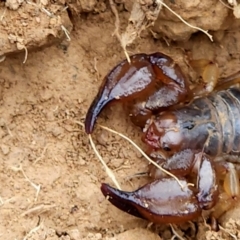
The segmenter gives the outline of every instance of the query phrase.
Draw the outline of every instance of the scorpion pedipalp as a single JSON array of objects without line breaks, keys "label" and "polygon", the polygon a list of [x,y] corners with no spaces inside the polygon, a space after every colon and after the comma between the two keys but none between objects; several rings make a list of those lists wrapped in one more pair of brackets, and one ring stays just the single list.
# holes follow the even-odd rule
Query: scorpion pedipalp
[{"label": "scorpion pedipalp", "polygon": [[135,191],[131,192],[127,192],[116,189],[112,187],[107,184],[102,184],[101,190],[103,194],[107,197],[110,202],[118,208],[128,213],[137,217],[143,218],[155,223],[179,223],[194,219],[198,217],[201,213],[201,209],[195,194],[195,190],[188,186],[186,179],[181,179],[180,182],[184,187],[182,188],[176,180],[172,178],[163,178],[155,181],[146,185]]},{"label": "scorpion pedipalp", "polygon": [[97,96],[95,98],[90,107],[86,116],[85,123],[85,130],[88,134],[92,132],[94,127],[95,122],[102,109],[110,102],[118,100],[122,100],[133,97],[142,91],[146,91],[151,84],[154,77],[154,73],[146,54],[138,54],[131,57],[131,64],[126,60],[123,61],[114,68],[112,70],[104,79]]},{"label": "scorpion pedipalp", "polygon": [[[85,130],[88,134],[92,132],[94,127],[95,122],[102,109],[109,103],[113,101],[127,101],[131,106],[136,98],[138,102],[144,102],[144,108],[150,111],[154,111],[160,108],[170,106],[186,99],[187,95],[190,96],[189,88],[186,79],[179,66],[169,57],[164,54],[158,52],[149,55],[145,54],[136,54],[130,57],[131,63],[125,60],[120,63],[114,68],[105,77],[98,93],[91,105],[87,113],[85,121]],[[142,111],[144,116],[146,114],[142,109],[136,111]],[[165,99],[164,101],[160,101],[160,99]],[[137,113],[136,115],[142,115]]]}]

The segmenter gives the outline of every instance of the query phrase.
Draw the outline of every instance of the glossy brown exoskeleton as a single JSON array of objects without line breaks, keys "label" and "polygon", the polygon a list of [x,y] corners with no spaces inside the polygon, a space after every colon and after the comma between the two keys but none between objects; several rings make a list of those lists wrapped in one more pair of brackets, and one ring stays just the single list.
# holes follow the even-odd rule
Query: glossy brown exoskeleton
[{"label": "glossy brown exoskeleton", "polygon": [[[238,173],[231,161],[237,162],[236,156],[240,156],[240,90],[236,88],[210,93],[217,83],[218,75],[218,69],[214,63],[203,61],[196,61],[195,65],[203,70],[201,74],[205,83],[204,87],[196,87],[194,91],[190,91],[188,83],[179,66],[169,57],[161,53],[148,54],[136,54],[131,57],[131,64],[124,60],[119,64],[105,77],[98,94],[88,110],[85,122],[85,130],[88,134],[92,133],[96,119],[101,111],[109,102],[116,101],[125,102],[128,107],[129,115],[134,123],[144,129],[143,141],[147,143],[152,150],[150,156],[164,168],[175,175],[180,179],[181,186],[175,179],[165,175],[159,170],[152,168],[150,172],[154,180],[150,183],[133,192],[126,192],[115,189],[106,184],[102,184],[101,190],[105,196],[109,196],[109,201],[117,207],[135,216],[147,219],[156,223],[178,223],[197,218],[203,210],[210,209],[214,207],[218,201],[220,184],[231,199],[239,195]],[[194,187],[188,184],[190,180],[194,182]],[[197,98],[198,93],[203,96]],[[224,207],[219,211],[223,212]]]}]

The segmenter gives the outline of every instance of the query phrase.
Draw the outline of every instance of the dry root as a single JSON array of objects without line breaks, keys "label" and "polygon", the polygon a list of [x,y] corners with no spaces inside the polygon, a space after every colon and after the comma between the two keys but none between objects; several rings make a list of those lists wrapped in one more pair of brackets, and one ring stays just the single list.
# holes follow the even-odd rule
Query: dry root
[{"label": "dry root", "polygon": [[130,63],[130,59],[128,54],[126,48],[129,45],[140,35],[141,31],[153,25],[157,18],[162,7],[162,5],[161,1],[157,0],[149,3],[144,3],[144,1],[135,1],[132,8],[131,14],[129,18],[129,22],[127,27],[124,33],[120,34],[119,30],[120,26],[120,22],[117,10],[114,3],[113,4],[113,0],[109,0],[111,8],[114,14],[116,19],[115,24],[115,29],[114,34],[118,39],[123,49],[127,59]]},{"label": "dry root", "polygon": [[[186,186],[183,186],[178,178],[173,174],[164,169],[150,158],[147,155],[139,146],[126,136],[125,135],[107,127],[100,125],[99,125],[101,128],[106,130],[110,132],[118,135],[126,140],[132,144],[148,161],[166,174],[174,178],[183,189]],[[114,174],[108,167],[97,150],[93,141],[91,135],[87,135],[89,136],[90,143],[96,155],[104,167],[105,170],[107,174],[119,190],[120,188],[121,190],[119,183],[118,183]],[[84,125],[82,122],[78,121],[73,121],[78,124],[82,127],[84,127]]]},{"label": "dry root", "polygon": [[163,6],[166,8],[176,16],[184,23],[191,28],[201,31],[209,37],[212,42],[213,40],[212,36],[207,31],[200,28],[192,25],[186,21],[178,14],[174,11],[166,4],[161,0],[149,1],[139,0],[134,2],[126,30],[121,34],[119,31],[120,26],[120,22],[117,10],[113,0],[109,0],[111,8],[115,16],[115,29],[114,34],[118,39],[122,47],[128,61],[130,63],[130,59],[126,49],[127,46],[133,43],[135,39],[139,36],[142,31],[150,26],[153,26],[155,21],[156,21],[161,10]]},{"label": "dry root", "polygon": [[11,167],[12,170],[17,172],[20,171],[23,175],[27,182],[28,181],[32,187],[36,190],[36,195],[34,201],[36,202],[38,198],[39,193],[41,188],[41,185],[38,185],[34,183],[28,178],[23,169],[21,165],[17,167],[12,166],[14,167]]}]

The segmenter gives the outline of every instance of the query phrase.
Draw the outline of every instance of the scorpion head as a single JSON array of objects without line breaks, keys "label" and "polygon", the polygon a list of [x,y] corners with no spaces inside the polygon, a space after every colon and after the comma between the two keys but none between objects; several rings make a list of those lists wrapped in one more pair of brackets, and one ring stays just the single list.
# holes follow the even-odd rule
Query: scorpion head
[{"label": "scorpion head", "polygon": [[[190,111],[186,107],[186,111],[182,111],[174,110],[170,111],[162,112],[152,119],[148,120],[144,132],[143,141],[145,142],[155,151],[161,152],[165,158],[170,157],[174,154],[183,150],[188,149],[202,150],[204,147],[208,147],[208,144],[214,144],[208,141],[210,133],[211,135],[216,129],[215,123],[209,120],[205,121],[199,119],[199,112],[194,111]],[[214,155],[215,153],[209,152],[210,155]]]},{"label": "scorpion head", "polygon": [[145,142],[151,147],[155,150],[159,150],[166,154],[164,155],[170,156],[181,149],[182,148],[182,144],[183,136],[180,128],[178,122],[176,115],[173,112],[169,111],[167,112],[163,112],[156,116],[155,119],[148,120],[147,124],[145,128],[145,134],[143,137],[143,141]]}]

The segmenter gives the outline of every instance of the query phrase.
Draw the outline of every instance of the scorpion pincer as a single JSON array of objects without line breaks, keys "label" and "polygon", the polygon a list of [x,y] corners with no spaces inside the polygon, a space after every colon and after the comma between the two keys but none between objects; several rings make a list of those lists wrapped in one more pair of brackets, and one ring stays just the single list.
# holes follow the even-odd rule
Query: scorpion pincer
[{"label": "scorpion pincer", "polygon": [[[113,205],[128,213],[155,223],[179,223],[195,219],[201,215],[202,210],[206,210],[214,208],[221,210],[215,216],[219,216],[232,205],[227,204],[217,208],[221,192],[231,199],[236,199],[239,195],[239,181],[237,164],[240,153],[240,89],[232,87],[227,90],[216,91],[210,92],[217,85],[218,69],[215,64],[209,62],[203,66],[200,66],[204,61],[199,61],[198,65],[204,70],[202,76],[205,83],[205,92],[198,96],[198,92],[190,89],[188,82],[180,68],[171,58],[161,53],[148,54],[137,54],[130,57],[131,64],[125,60],[120,63],[105,77],[98,94],[87,112],[85,123],[85,133],[92,133],[96,119],[101,111],[109,102],[118,101],[124,102],[127,106],[131,120],[144,130],[143,141],[148,144],[151,150],[150,156],[165,169],[178,177],[181,184],[175,179],[164,174],[158,169],[151,167],[150,171],[153,181],[133,192],[120,191],[106,184],[102,184],[101,191]],[[187,183],[193,182],[194,186]]]}]

